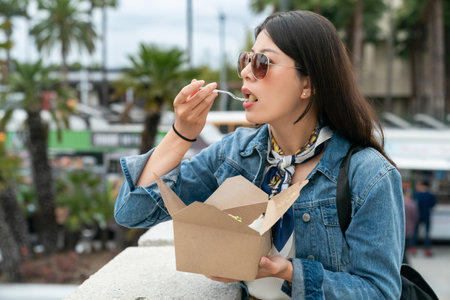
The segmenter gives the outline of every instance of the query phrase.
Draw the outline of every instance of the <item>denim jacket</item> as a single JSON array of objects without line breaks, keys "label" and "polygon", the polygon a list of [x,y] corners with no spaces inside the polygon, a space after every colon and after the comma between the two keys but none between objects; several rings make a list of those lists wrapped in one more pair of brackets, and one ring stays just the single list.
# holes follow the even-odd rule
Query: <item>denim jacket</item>
[{"label": "denim jacket", "polygon": [[[404,244],[404,210],[400,173],[374,148],[367,148],[353,155],[349,171],[352,208],[352,219],[344,239],[339,226],[336,205],[336,194],[337,178],[340,164],[350,146],[350,142],[335,132],[319,162],[307,177],[309,181],[294,204],[296,258],[292,259],[294,269],[292,286],[285,283],[282,289],[296,299],[399,299],[401,291],[400,269]],[[161,177],[187,205],[195,201],[205,201],[226,178],[240,174],[260,188],[266,161],[269,134],[268,125],[256,129],[240,128],[205,149],[190,160],[185,160],[167,174]],[[149,227],[170,219],[155,182],[145,187],[136,187],[135,185],[146,162],[153,150],[146,154],[122,158],[121,163],[125,178],[115,205],[115,217],[118,223],[128,227]]]}]

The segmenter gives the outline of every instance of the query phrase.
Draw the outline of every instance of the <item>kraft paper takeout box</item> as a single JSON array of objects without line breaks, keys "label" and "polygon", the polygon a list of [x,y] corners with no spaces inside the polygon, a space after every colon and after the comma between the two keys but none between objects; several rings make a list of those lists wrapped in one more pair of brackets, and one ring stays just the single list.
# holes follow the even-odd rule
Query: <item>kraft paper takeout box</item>
[{"label": "kraft paper takeout box", "polygon": [[[268,253],[272,245],[270,229],[283,214],[288,210],[298,197],[301,189],[307,182],[295,184],[274,197],[269,201],[266,193],[241,176],[236,176],[227,179],[219,187],[204,203],[195,201],[187,207],[182,201],[162,180],[157,177],[157,183],[164,202],[173,220],[176,267],[177,271],[183,271],[238,280],[253,281],[257,273],[260,258]],[[247,227],[263,213],[265,213],[263,226],[259,232],[249,227]],[[227,214],[238,216],[242,218],[241,223]]]}]

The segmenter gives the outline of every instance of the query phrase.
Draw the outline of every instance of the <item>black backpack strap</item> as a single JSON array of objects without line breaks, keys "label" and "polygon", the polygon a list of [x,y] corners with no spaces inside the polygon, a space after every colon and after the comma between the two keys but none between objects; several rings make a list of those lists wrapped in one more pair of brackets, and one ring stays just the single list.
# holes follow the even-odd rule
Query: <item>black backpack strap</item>
[{"label": "black backpack strap", "polygon": [[401,300],[406,299],[436,300],[438,300],[438,297],[429,285],[421,275],[420,273],[410,266],[406,264],[402,264],[401,268],[402,286],[402,293]]},{"label": "black backpack strap", "polygon": [[350,164],[351,156],[355,153],[363,149],[363,147],[359,146],[352,145],[348,151],[340,166],[337,183],[336,201],[338,217],[340,226],[342,233],[345,238],[345,232],[350,224],[351,218],[351,211],[352,209],[351,204],[350,191],[348,177],[348,173]]},{"label": "black backpack strap", "polygon": [[[363,149],[363,147],[352,145],[348,151],[340,166],[337,183],[336,201],[338,217],[341,230],[345,239],[345,233],[351,221],[351,198],[349,185],[348,174],[350,164],[351,156],[355,153]],[[432,289],[420,274],[410,266],[403,264],[401,268],[402,289],[401,300],[405,299],[412,300],[410,299],[431,300],[438,300],[438,298]]]}]

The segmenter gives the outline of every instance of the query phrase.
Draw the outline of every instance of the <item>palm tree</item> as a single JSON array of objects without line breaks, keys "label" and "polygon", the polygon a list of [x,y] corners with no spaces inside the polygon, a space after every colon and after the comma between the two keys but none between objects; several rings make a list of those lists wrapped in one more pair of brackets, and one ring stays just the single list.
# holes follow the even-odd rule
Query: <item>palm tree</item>
[{"label": "palm tree", "polygon": [[12,19],[15,17],[27,17],[26,8],[28,4],[28,0],[0,0],[0,17],[3,17],[3,22],[0,26],[5,32],[6,40],[2,45],[6,52],[5,72],[3,78],[3,82],[7,81],[7,78],[10,71],[12,62],[11,57],[10,51],[13,45],[12,39],[13,27]]},{"label": "palm tree", "polygon": [[18,182],[20,177],[17,170],[20,168],[20,161],[17,157],[8,154],[5,150],[5,146],[4,133],[0,131],[0,220],[0,249],[3,255],[3,267],[7,272],[9,281],[20,281],[20,277],[19,266],[21,261],[20,250],[29,248],[29,239],[24,216],[19,208],[14,187]]},{"label": "palm tree", "polygon": [[102,202],[104,195],[102,192],[102,178],[96,174],[88,170],[75,170],[61,174],[57,178],[55,183],[56,189],[56,202],[58,206],[69,210],[68,218],[64,221],[65,231],[65,242],[64,249],[69,250],[74,249],[81,235],[81,230],[86,227],[94,227],[99,211],[98,207]]},{"label": "palm tree", "polygon": [[87,12],[80,10],[77,6],[78,2],[73,0],[39,0],[39,9],[44,10],[48,12],[48,16],[43,19],[30,30],[30,34],[35,37],[36,44],[39,51],[46,49],[50,52],[56,45],[60,45],[61,49],[63,82],[67,85],[67,57],[71,48],[73,43],[77,43],[80,49],[85,49],[90,53],[94,52],[95,46],[94,42],[97,35],[92,24],[89,22]]},{"label": "palm tree", "polygon": [[100,8],[102,12],[102,90],[102,94],[101,101],[103,105],[108,105],[108,93],[109,87],[108,89],[107,70],[107,44],[106,40],[107,28],[107,8],[116,8],[118,5],[118,0],[85,0],[90,2],[89,14],[92,20],[92,15],[95,8]]},{"label": "palm tree", "polygon": [[54,193],[51,167],[48,158],[48,146],[47,142],[48,132],[47,124],[42,120],[41,115],[43,100],[44,96],[50,94],[52,102],[50,113],[58,128],[68,125],[68,116],[73,112],[71,107],[67,102],[71,97],[72,93],[65,88],[61,87],[61,83],[49,77],[52,68],[44,67],[41,60],[34,63],[21,63],[15,62],[15,73],[12,73],[9,79],[9,92],[19,92],[23,93],[23,98],[21,101],[9,102],[4,101],[5,113],[0,124],[0,128],[4,128],[15,109],[24,109],[27,115],[26,127],[27,133],[27,140],[26,144],[31,157],[33,181],[37,196],[40,211],[41,239],[47,253],[54,251],[56,246],[57,229],[55,215]]},{"label": "palm tree", "polygon": [[[135,94],[135,98],[143,101],[146,114],[140,150],[142,154],[152,148],[156,134],[157,126],[159,122],[162,108],[164,103],[172,102],[182,83],[183,75],[182,66],[185,61],[183,51],[177,48],[172,48],[167,50],[162,49],[155,45],[140,44],[139,51],[137,55],[129,57],[132,66],[125,71],[126,75],[116,86],[119,93],[123,92],[130,87],[134,89]],[[129,108],[136,103],[134,102],[129,104]]]}]

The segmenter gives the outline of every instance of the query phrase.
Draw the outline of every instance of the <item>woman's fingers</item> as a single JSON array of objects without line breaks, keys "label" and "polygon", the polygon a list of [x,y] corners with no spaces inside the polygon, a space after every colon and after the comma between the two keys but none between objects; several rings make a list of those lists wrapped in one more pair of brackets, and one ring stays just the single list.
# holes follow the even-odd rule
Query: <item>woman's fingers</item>
[{"label": "woman's fingers", "polygon": [[193,107],[194,107],[201,103],[206,97],[212,93],[213,93],[213,90],[217,87],[217,83],[213,82],[214,83],[207,84],[203,89],[199,90],[195,93],[189,96],[186,102],[187,102]]},{"label": "woman's fingers", "polygon": [[181,117],[183,119],[188,119],[194,117],[198,117],[199,113],[204,111],[204,109],[211,106],[214,99],[217,95],[217,93],[213,91],[218,85],[215,83],[211,83],[207,85],[201,90],[198,89],[201,85],[199,80],[185,87],[181,91],[177,96],[174,102],[174,108],[177,116]]},{"label": "woman's fingers", "polygon": [[181,104],[189,102],[193,103],[194,106],[203,99],[209,94],[217,87],[217,83],[214,82],[207,85],[201,90],[198,89],[203,86],[205,82],[202,80],[196,81],[198,80],[193,79],[190,84],[186,86],[179,92],[174,101],[174,105]]},{"label": "woman's fingers", "polygon": [[186,102],[189,98],[191,96],[198,92],[199,88],[204,85],[205,82],[202,80],[196,81],[195,79],[190,83],[192,84],[187,85],[184,87],[182,89],[175,98],[174,102],[174,106],[176,104],[180,104]]},{"label": "woman's fingers", "polygon": [[206,117],[218,93],[213,91],[217,87],[217,83],[211,83],[203,87],[203,89],[199,90],[200,87],[204,85],[204,81],[200,81],[192,80],[192,82],[181,90],[174,101],[175,121],[175,125],[178,131],[183,135],[189,137],[195,137],[200,133],[204,126],[206,121]]},{"label": "woman's fingers", "polygon": [[217,92],[213,92],[205,98],[204,101],[200,102],[194,109],[199,117],[201,118],[202,116],[206,117],[207,114],[211,108],[214,102],[214,100],[218,95],[218,93]]}]

